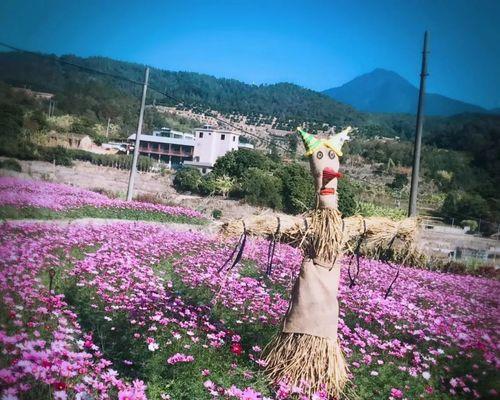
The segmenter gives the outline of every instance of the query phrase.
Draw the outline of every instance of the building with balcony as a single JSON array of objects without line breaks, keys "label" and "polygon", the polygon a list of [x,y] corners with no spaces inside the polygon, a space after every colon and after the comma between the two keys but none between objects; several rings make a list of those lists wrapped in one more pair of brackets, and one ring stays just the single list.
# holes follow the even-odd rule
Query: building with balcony
[{"label": "building with balcony", "polygon": [[[169,164],[169,166],[177,166],[182,165],[185,161],[189,161],[193,159],[193,154],[195,142],[193,134],[171,130],[170,128],[162,128],[161,130],[155,131],[151,134],[141,134],[140,139],[140,145],[139,150],[140,154],[153,158],[159,162]],[[136,134],[132,134],[127,138],[131,144],[135,144]]]},{"label": "building with balcony", "polygon": [[[200,169],[204,173],[209,172],[213,167],[217,159],[232,150],[236,150],[240,147],[249,148],[253,148],[251,144],[239,142],[239,133],[234,131],[217,129],[210,125],[206,125],[201,128],[194,129],[192,133],[184,133],[165,128],[154,132],[150,135],[141,134],[140,146],[139,150],[141,155],[145,155],[167,164],[171,167],[178,167],[182,165],[190,165]],[[131,144],[135,143],[135,133],[127,138]]]}]

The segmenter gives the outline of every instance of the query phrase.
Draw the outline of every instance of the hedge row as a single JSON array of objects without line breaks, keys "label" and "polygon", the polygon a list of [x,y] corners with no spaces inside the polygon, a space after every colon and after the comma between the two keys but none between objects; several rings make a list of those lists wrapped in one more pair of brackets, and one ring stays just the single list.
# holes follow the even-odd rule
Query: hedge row
[{"label": "hedge row", "polygon": [[[99,166],[107,166],[122,169],[130,169],[132,162],[132,155],[119,155],[97,154],[82,150],[76,149],[68,149],[60,146],[54,147],[47,147],[39,146],[29,143],[6,143],[2,142],[0,145],[0,155],[23,160],[35,160],[51,162],[55,162],[56,165],[71,166],[74,160],[86,161]],[[149,158],[145,156],[139,156],[137,167],[139,171],[149,171],[153,166],[154,162]]]}]

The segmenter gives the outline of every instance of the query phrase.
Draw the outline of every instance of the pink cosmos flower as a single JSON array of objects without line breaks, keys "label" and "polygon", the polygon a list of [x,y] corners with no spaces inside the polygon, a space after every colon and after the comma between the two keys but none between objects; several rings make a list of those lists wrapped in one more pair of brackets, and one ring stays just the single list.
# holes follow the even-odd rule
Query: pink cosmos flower
[{"label": "pink cosmos flower", "polygon": [[392,388],[390,393],[392,397],[394,397],[396,399],[401,399],[403,396],[403,392],[400,390],[396,388]]},{"label": "pink cosmos flower", "polygon": [[190,355],[186,355],[181,353],[177,353],[167,359],[167,363],[173,365],[179,363],[190,362],[194,361],[194,357]]}]

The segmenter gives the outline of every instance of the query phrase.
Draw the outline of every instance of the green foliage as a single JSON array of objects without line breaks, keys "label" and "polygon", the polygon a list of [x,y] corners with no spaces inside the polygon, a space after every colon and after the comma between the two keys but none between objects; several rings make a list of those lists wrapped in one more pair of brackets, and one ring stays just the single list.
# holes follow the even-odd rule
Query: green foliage
[{"label": "green foliage", "polygon": [[38,149],[38,153],[41,160],[47,161],[49,162],[53,162],[57,165],[70,166],[72,165],[72,157],[70,152],[66,148],[59,146],[55,147],[41,147]]},{"label": "green foliage", "polygon": [[250,167],[244,175],[242,182],[242,190],[246,200],[251,204],[269,207],[273,209],[281,209],[283,205],[281,196],[282,186],[281,179],[270,172],[259,169],[260,168]]},{"label": "green foliage", "polygon": [[404,210],[374,205],[373,203],[363,202],[357,202],[355,212],[354,214],[358,214],[366,217],[377,216],[382,217],[386,217],[395,220],[400,220],[406,218],[406,214]]},{"label": "green foliage", "polygon": [[207,174],[202,176],[198,188],[199,193],[205,195],[215,195],[217,191],[216,182],[215,184],[216,178],[213,173],[209,173]]},{"label": "green foliage", "polygon": [[388,185],[391,189],[396,190],[400,190],[404,189],[409,182],[408,178],[406,174],[396,174],[392,182]]},{"label": "green foliage", "polygon": [[196,168],[192,167],[185,167],[177,171],[173,183],[175,188],[180,191],[187,191],[196,192],[200,185],[202,179],[202,175],[200,171]]},{"label": "green foliage", "polygon": [[219,219],[221,218],[223,213],[222,212],[222,211],[218,209],[214,209],[212,212],[212,217],[215,219]]},{"label": "green foliage", "polygon": [[234,187],[236,182],[235,179],[230,177],[226,175],[222,175],[224,176],[219,176],[215,178],[214,183],[214,185],[216,193],[221,195],[225,198]]},{"label": "green foliage", "polygon": [[300,165],[296,163],[284,165],[281,170],[281,178],[283,186],[283,206],[285,211],[292,214],[296,214],[304,212],[314,207],[315,197],[315,190],[313,182],[310,172]]},{"label": "green foliage", "polygon": [[146,108],[144,117],[145,131],[151,131],[151,130],[163,127],[169,127],[173,130],[184,132],[190,131],[194,128],[200,127],[202,125],[198,121],[190,119],[170,113],[166,113],[160,112],[155,108]]},{"label": "green foliage", "polygon": [[21,130],[23,126],[23,119],[24,113],[21,107],[17,105],[13,104],[4,103],[0,103],[0,136],[16,137],[21,134]]},{"label": "green foliage", "polygon": [[359,191],[355,185],[350,181],[346,178],[339,180],[338,185],[338,207],[343,216],[350,216],[355,214],[357,205],[356,200]]},{"label": "green foliage", "polygon": [[487,202],[478,194],[470,193],[466,193],[455,191],[456,192],[451,192],[446,196],[441,209],[442,214],[451,219],[452,217],[460,220],[465,219],[473,219],[477,216],[485,218],[488,216],[489,210]]},{"label": "green foliage", "polygon": [[46,114],[39,109],[36,109],[26,113],[23,124],[25,128],[26,128],[30,131],[34,132],[39,131],[44,131],[49,128],[49,124],[47,120]]},{"label": "green foliage", "polygon": [[0,168],[5,169],[6,169],[18,172],[22,172],[22,168],[20,164],[14,159],[8,159],[4,160],[0,160]]},{"label": "green foliage", "polygon": [[464,220],[460,222],[460,225],[463,227],[469,227],[470,231],[473,232],[477,230],[478,228],[478,222],[474,220]]},{"label": "green foliage", "polygon": [[257,168],[263,170],[269,170],[274,163],[262,153],[258,151],[247,149],[239,149],[235,151],[232,151],[217,159],[213,169],[213,174],[216,176],[226,176],[241,179],[250,168]]},{"label": "green foliage", "polygon": [[[428,145],[424,145],[422,149],[421,176],[427,181],[432,182],[449,197],[447,204],[439,211],[446,217],[452,217],[459,220],[469,217],[476,218],[485,218],[495,221],[500,217],[499,204],[497,200],[500,196],[500,183],[498,183],[498,175],[490,167],[497,164],[491,160],[487,170],[485,165],[477,161],[481,156],[470,151],[463,151],[443,149]],[[408,142],[369,140],[358,139],[349,142],[345,152],[349,156],[357,154],[362,156],[369,161],[386,165],[392,160],[396,166],[411,167],[412,163],[412,144]],[[465,199],[475,198],[466,201],[471,206],[464,215],[459,209],[464,207],[455,207],[452,200],[457,196],[452,192],[459,192],[466,194]],[[492,223],[483,227],[490,231],[495,230]],[[404,178],[399,182],[392,182],[400,187]],[[495,140],[490,140],[490,145],[495,146]],[[384,173],[386,168],[382,167],[380,172]]]},{"label": "green foliage", "polygon": [[[364,116],[349,106],[339,103],[325,95],[286,82],[272,85],[251,85],[229,79],[219,79],[207,75],[185,72],[174,72],[151,69],[151,84],[159,88],[167,88],[186,103],[199,105],[199,112],[204,112],[208,115],[211,109],[219,111],[229,116],[233,114],[247,115],[250,121],[259,124],[270,122],[274,117],[278,118],[277,128],[291,130],[304,121],[309,121],[313,129],[321,127],[324,121],[332,125],[363,124]],[[72,67],[54,62],[53,56],[13,53],[0,53],[0,79],[10,82],[21,82],[28,85],[34,89],[56,93],[57,111],[85,116],[95,121],[105,122],[109,116],[121,126],[124,132],[130,132],[133,128],[137,113],[140,87],[102,75],[88,74]],[[69,61],[83,66],[123,76],[133,81],[142,81],[144,72],[142,65],[117,61],[101,57],[81,58],[74,56],[61,56],[62,60]],[[173,105],[173,102],[150,90],[148,94],[148,103],[155,99],[157,104]]]}]

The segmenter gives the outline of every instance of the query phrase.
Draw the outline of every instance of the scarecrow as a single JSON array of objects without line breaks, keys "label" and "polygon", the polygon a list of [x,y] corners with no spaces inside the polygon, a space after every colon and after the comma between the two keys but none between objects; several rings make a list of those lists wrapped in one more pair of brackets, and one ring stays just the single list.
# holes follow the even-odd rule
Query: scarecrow
[{"label": "scarecrow", "polygon": [[[233,266],[240,260],[247,235],[264,236],[272,239],[269,252],[269,263],[267,272],[271,274],[272,260],[276,239],[302,248],[304,256],[299,275],[292,289],[290,305],[283,321],[281,331],[267,347],[266,370],[270,379],[276,382],[282,380],[296,386],[305,386],[309,394],[322,390],[337,398],[342,396],[348,379],[348,369],[338,338],[339,305],[337,297],[339,287],[342,255],[347,249],[351,254],[349,265],[350,288],[354,286],[359,267],[359,255],[363,248],[364,253],[381,257],[390,249],[392,256],[398,255],[400,261],[416,261],[420,256],[414,246],[417,222],[410,218],[397,223],[383,218],[364,218],[357,216],[343,219],[338,209],[337,182],[343,176],[339,171],[340,166],[339,159],[342,155],[342,146],[354,129],[350,127],[325,139],[320,139],[298,128],[298,132],[304,143],[316,189],[316,207],[301,217],[291,217],[275,221],[265,216],[226,223],[221,230],[227,234],[243,233],[233,255],[237,253]],[[358,268],[355,276],[351,276],[351,264],[356,254]],[[394,280],[388,289],[387,296],[393,284]]]}]

